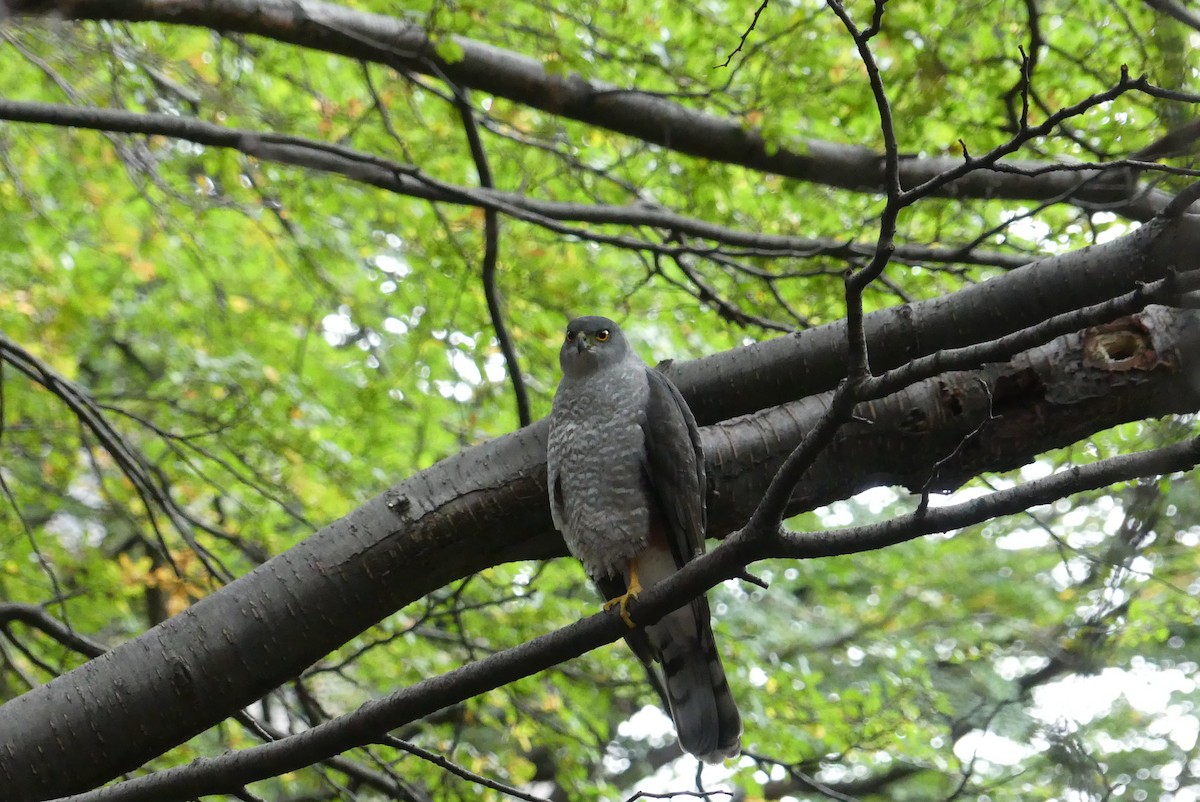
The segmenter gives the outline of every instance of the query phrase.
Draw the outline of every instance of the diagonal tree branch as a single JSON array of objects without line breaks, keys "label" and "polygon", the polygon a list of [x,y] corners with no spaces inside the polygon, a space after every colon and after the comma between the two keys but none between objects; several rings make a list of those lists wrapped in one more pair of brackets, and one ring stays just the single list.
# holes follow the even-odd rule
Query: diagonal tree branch
[{"label": "diagonal tree branch", "polygon": [[[498,211],[493,207],[484,207],[485,244],[482,268],[482,279],[489,315],[504,358],[515,396],[519,425],[528,427],[532,422],[528,395],[515,347],[505,322],[496,280],[500,232]],[[475,164],[481,188],[488,191],[495,188],[486,152],[481,140],[467,90],[455,87],[454,102],[462,121],[472,158]]]},{"label": "diagonal tree branch", "polygon": [[[225,127],[193,118],[153,113],[139,113],[113,109],[18,101],[0,98],[0,119],[120,133],[168,136],[214,147],[230,148],[258,159],[334,174],[400,194],[426,200],[495,209],[509,216],[563,233],[614,246],[672,256],[683,254],[707,255],[718,250],[711,246],[679,244],[671,245],[631,237],[605,235],[555,224],[565,222],[658,228],[707,240],[734,249],[732,256],[826,257],[857,260],[871,255],[874,245],[836,240],[742,231],[642,203],[619,206],[541,200],[521,194],[449,184],[432,179],[414,165],[385,159],[351,148],[296,136]],[[1017,254],[910,244],[897,246],[896,258],[902,262],[982,265],[1013,269],[1028,263],[1030,258]]]},{"label": "diagonal tree branch", "polygon": [[65,378],[44,362],[0,332],[0,361],[12,365],[14,369],[59,398],[87,431],[92,433],[129,480],[147,512],[151,525],[159,536],[160,556],[171,564],[174,570],[179,573],[159,529],[155,510],[160,509],[193,550],[214,578],[230,578],[230,572],[218,563],[194,538],[192,518],[175,501],[170,487],[139,450],[110,423],[103,410],[83,387]]},{"label": "diagonal tree branch", "polygon": [[[366,704],[358,710],[279,741],[192,763],[68,798],[60,802],[170,802],[213,793],[297,769],[340,752],[375,741],[391,730],[455,703],[554,666],[618,639],[628,630],[617,616],[603,612]],[[851,553],[893,546],[928,534],[950,531],[1054,501],[1068,495],[1137,479],[1189,470],[1200,461],[1200,437],[1171,446],[1107,459],[959,504],[919,511],[887,522],[841,530],[776,535],[765,539],[739,532],[711,552],[694,560],[673,576],[644,592],[632,610],[637,625],[649,625],[719,582],[737,576],[749,562],[773,556],[809,558]]]},{"label": "diagonal tree branch", "polygon": [[1160,12],[1167,14],[1182,23],[1200,32],[1200,15],[1193,11],[1171,0],[1142,0],[1146,5]]},{"label": "diagonal tree branch", "polygon": [[84,656],[97,657],[107,649],[103,645],[77,632],[59,620],[50,615],[42,606],[16,602],[2,602],[0,606],[0,629],[7,630],[9,622],[18,621],[25,625],[40,631],[60,644]]}]

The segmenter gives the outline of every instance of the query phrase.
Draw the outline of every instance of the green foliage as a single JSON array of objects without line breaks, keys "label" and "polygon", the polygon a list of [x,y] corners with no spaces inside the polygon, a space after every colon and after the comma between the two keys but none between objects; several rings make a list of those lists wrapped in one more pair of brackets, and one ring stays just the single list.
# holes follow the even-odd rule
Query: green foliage
[{"label": "green foliage", "polygon": [[[396,195],[340,177],[169,139],[4,122],[0,135],[0,331],[102,403],[114,428],[147,457],[190,525],[152,514],[112,457],[56,397],[6,368],[0,437],[0,602],[34,602],[108,647],[124,641],[286,548],[404,476],[517,424],[511,388],[482,290],[483,211]],[[834,786],[912,767],[873,798],[991,798],[1156,798],[1194,774],[1198,582],[1196,484],[1175,476],[869,554],[755,567],[772,581],[769,592],[732,582],[712,592],[717,633],[747,724],[745,757],[733,780],[752,797],[818,794],[786,783],[785,763]],[[232,128],[309,137],[405,163],[452,185],[478,183],[456,110],[437,81],[263,39],[169,25],[19,24],[0,27],[0,97],[185,115]],[[811,139],[882,148],[879,117],[854,45],[830,10],[814,3],[771,4],[732,61],[754,4],[624,2],[372,5],[426,27],[445,63],[463,59],[460,35],[538,59],[547,72],[663,94],[761,133],[769,149],[806,153]],[[550,410],[561,324],[585,310],[609,313],[629,328],[648,359],[699,357],[772,334],[727,312],[809,326],[841,318],[843,258],[739,254],[737,269],[699,259],[683,264],[505,218],[498,281],[536,418]],[[872,243],[884,201],[877,195],[797,182],[679,154],[505,100],[475,95],[496,188],[574,204],[650,204],[740,230]],[[659,766],[656,736],[626,723],[655,697],[624,647],[616,645],[472,700],[398,734],[477,773],[517,785],[551,774],[575,798],[621,798]],[[438,591],[354,639],[253,712],[289,711],[307,723],[568,623],[596,605],[577,565],[562,561],[502,565]],[[1020,115],[1021,48],[1029,49],[1028,2],[980,0],[968,3],[891,2],[871,46],[886,82],[902,154],[959,158],[1005,143]],[[1116,82],[1121,64],[1175,90],[1197,91],[1190,32],[1141,3],[1038,2],[1042,45],[1032,70],[1031,124]],[[974,241],[1010,256],[1069,251],[1124,232],[1129,222],[1073,206],[933,198],[901,217],[898,242],[953,247]],[[1072,119],[1066,132],[1036,140],[1022,157],[1082,161],[1129,155],[1191,118],[1177,104],[1131,95]],[[866,299],[870,309],[940,295],[1000,273],[1000,266],[895,263]],[[0,641],[0,701],[81,663],[82,657],[16,626],[24,652]],[[1104,677],[1115,687],[1161,682],[1164,702],[1147,710],[1126,694],[1084,720],[1046,718],[1071,681]],[[501,798],[396,748],[380,745],[372,754],[439,798]],[[1041,459],[1044,470],[1093,460],[1172,435],[1166,427],[1138,423]],[[914,506],[913,499],[870,495],[799,517],[797,529],[860,522]],[[257,741],[229,723],[163,756],[154,770]],[[264,798],[298,797],[342,780],[314,768],[263,783]],[[662,237],[666,232],[579,226],[596,234]],[[1011,764],[978,739],[983,731],[1004,739]],[[849,11],[865,26],[873,6],[855,1]]]}]

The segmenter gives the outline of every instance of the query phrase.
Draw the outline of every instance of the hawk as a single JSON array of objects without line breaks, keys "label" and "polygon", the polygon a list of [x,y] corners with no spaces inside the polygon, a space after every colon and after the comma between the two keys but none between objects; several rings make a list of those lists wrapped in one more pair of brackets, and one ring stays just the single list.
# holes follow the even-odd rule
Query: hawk
[{"label": "hawk", "polygon": [[569,548],[607,600],[606,609],[616,605],[632,630],[625,638],[644,663],[661,663],[667,700],[682,749],[709,763],[739,754],[742,723],[713,640],[708,603],[703,595],[651,625],[636,630],[626,608],[630,599],[679,570],[704,550],[706,523],[704,459],[696,421],[678,390],[662,373],[650,368],[639,358],[616,323],[605,317],[587,316],[569,322],[559,357],[563,375],[554,400],[548,444],[548,493],[553,520]]}]

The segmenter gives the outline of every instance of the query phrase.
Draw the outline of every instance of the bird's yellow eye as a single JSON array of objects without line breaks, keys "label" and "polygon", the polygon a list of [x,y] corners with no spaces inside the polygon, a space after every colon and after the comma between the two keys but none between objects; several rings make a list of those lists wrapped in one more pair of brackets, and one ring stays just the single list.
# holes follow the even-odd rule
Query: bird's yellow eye
[{"label": "bird's yellow eye", "polygon": [[577,336],[577,332],[569,330],[566,334],[566,342],[574,342]]},{"label": "bird's yellow eye", "polygon": [[600,342],[605,342],[609,340],[610,336],[610,331],[606,329],[602,329],[595,334],[595,339]]}]

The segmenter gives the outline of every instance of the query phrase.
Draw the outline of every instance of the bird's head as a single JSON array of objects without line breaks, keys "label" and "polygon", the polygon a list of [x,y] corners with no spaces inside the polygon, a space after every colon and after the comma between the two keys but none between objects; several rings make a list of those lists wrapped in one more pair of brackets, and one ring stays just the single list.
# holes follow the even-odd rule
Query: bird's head
[{"label": "bird's head", "polygon": [[560,363],[565,377],[585,375],[599,368],[622,361],[627,355],[629,348],[626,338],[615,322],[608,318],[596,316],[574,318],[568,325],[560,354]]}]

